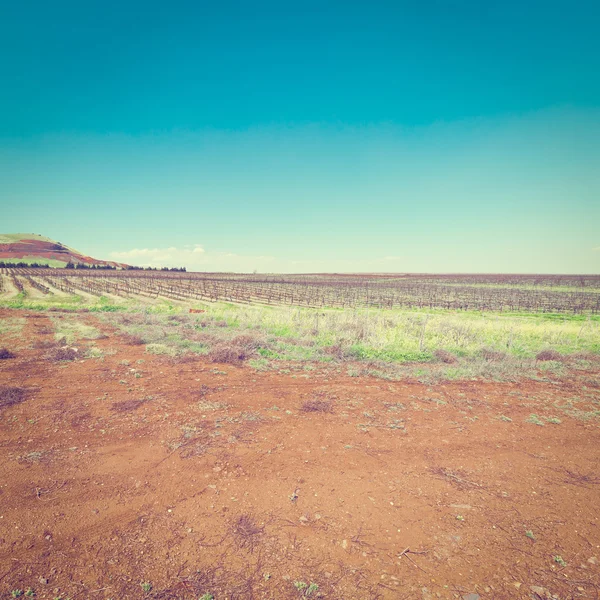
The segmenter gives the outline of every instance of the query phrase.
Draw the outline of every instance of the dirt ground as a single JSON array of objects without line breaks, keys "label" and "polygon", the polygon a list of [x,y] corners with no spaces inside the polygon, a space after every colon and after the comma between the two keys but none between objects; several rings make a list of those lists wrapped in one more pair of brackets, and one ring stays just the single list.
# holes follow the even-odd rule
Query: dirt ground
[{"label": "dirt ground", "polygon": [[37,599],[260,599],[329,598],[333,599],[526,598],[598,598],[600,594],[600,365],[554,380],[503,383],[469,381],[435,385],[348,376],[333,366],[293,373],[257,372],[247,366],[215,365],[200,358],[172,359],[146,353],[144,346],[126,345],[123,337],[90,314],[81,317],[108,335],[94,343],[106,356],[64,363],[47,359],[43,341],[53,339],[52,323],[45,314],[0,310],[0,318],[27,316],[22,335],[0,340],[17,357],[0,361],[0,385],[27,388],[25,401],[0,409],[0,598],[11,598],[11,591],[32,589]]}]

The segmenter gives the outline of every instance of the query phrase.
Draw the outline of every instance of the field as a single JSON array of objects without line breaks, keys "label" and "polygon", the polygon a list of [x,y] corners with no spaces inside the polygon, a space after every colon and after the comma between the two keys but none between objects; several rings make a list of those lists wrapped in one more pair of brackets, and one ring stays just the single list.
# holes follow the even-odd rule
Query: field
[{"label": "field", "polygon": [[4,459],[0,465],[0,598],[197,599],[273,599],[598,598],[600,591],[600,314],[600,276],[402,276],[376,275],[242,276],[130,271],[10,269],[0,272],[0,439]]}]

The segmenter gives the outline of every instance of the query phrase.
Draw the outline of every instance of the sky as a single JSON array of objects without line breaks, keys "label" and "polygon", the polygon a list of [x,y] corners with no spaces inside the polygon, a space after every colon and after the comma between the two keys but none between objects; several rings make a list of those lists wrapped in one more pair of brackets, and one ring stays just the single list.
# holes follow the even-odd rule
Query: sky
[{"label": "sky", "polygon": [[141,265],[182,266],[195,270],[279,272],[491,272],[600,273],[600,42],[597,35],[600,5],[593,1],[417,2],[154,2],[39,2],[4,3],[0,11],[0,233],[29,232],[43,234],[95,257]]}]

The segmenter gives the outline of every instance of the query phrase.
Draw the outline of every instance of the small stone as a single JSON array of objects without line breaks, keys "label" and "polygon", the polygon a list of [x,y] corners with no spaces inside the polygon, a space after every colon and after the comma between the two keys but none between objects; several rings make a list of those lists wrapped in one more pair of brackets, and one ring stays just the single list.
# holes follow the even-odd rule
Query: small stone
[{"label": "small stone", "polygon": [[303,515],[298,519],[302,522],[308,522],[308,518],[307,517]]},{"label": "small stone", "polygon": [[513,582],[513,584],[516,589],[521,589],[519,588],[523,585],[522,584],[521,582]]},{"label": "small stone", "polygon": [[594,556],[590,558],[586,561],[590,564],[595,565],[597,564],[597,558]]},{"label": "small stone", "polygon": [[341,544],[343,549],[347,549],[348,547],[348,541],[345,539],[344,539]]},{"label": "small stone", "polygon": [[39,581],[40,584],[44,584],[44,585],[48,584],[48,579],[44,577],[39,577],[38,581]]},{"label": "small stone", "polygon": [[462,596],[462,600],[478,600],[480,599],[480,595],[476,593],[469,593]]}]

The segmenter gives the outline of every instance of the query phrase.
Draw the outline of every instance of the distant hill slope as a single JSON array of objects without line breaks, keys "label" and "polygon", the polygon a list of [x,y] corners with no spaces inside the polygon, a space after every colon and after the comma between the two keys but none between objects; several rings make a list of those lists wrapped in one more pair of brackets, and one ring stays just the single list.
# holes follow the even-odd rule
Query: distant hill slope
[{"label": "distant hill slope", "polygon": [[77,251],[47,237],[30,233],[17,233],[13,234],[0,234],[0,261],[7,263],[17,263],[21,262],[28,263],[48,264],[53,267],[64,267],[67,263],[93,265],[109,265],[115,267],[126,267],[127,265],[111,261],[100,260],[84,255]]}]

